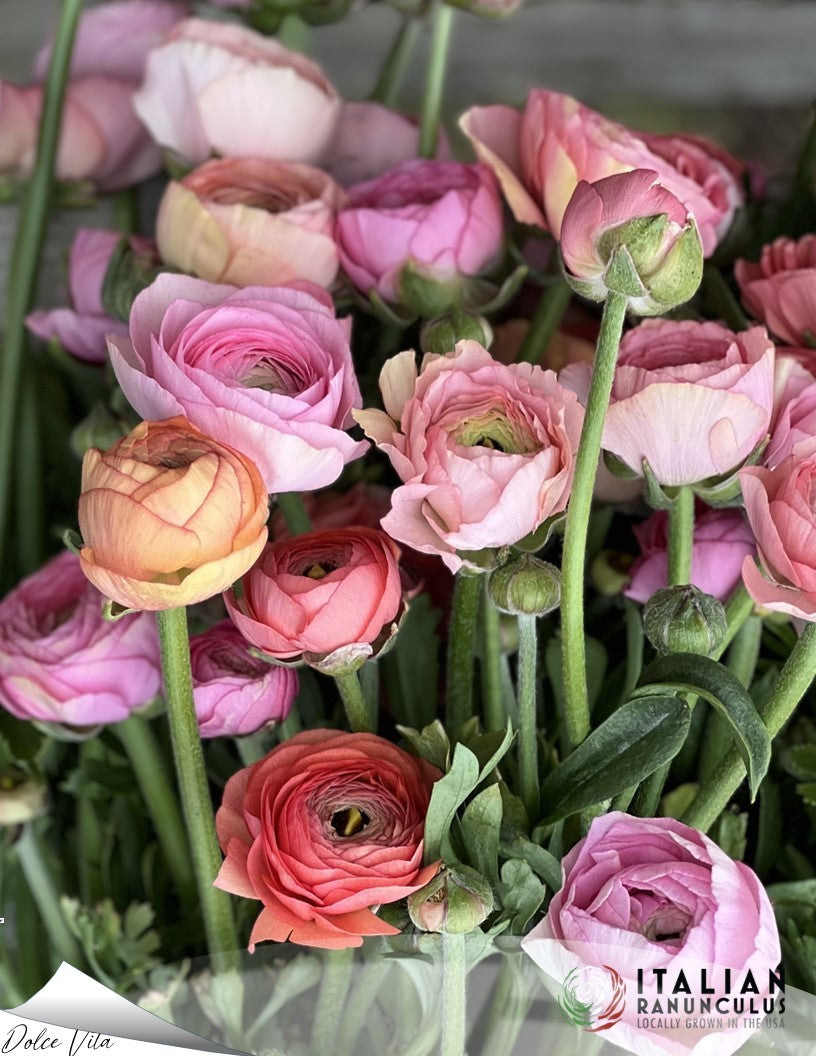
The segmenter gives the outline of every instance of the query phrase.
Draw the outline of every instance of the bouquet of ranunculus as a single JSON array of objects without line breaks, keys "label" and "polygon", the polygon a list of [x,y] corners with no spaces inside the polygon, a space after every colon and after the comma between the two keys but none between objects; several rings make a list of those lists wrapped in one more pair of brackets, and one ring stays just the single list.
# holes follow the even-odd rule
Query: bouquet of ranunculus
[{"label": "bouquet of ranunculus", "polygon": [[[797,176],[767,197],[758,168],[692,132],[636,132],[558,92],[534,86],[520,111],[498,102],[460,114],[461,153],[443,129],[445,59],[458,42],[453,18],[511,16],[520,0],[452,0],[400,7],[402,26],[371,100],[349,100],[305,50],[309,31],[348,14],[345,0],[222,0],[213,18],[172,0],[108,0],[85,11],[67,1],[29,85],[0,81],[0,169],[9,199],[20,196],[0,366],[0,843],[0,989],[6,1005],[26,1000],[64,959],[162,1015],[238,1049],[306,1056],[525,1054],[542,980],[566,1018],[543,1023],[546,1051],[567,1052],[585,1030],[644,1056],[727,1053],[784,1013],[785,983],[816,994],[816,732],[811,685],[816,674],[816,241],[811,141]],[[81,226],[70,249],[67,298],[34,294],[51,210],[116,193],[117,230]],[[427,23],[431,39],[420,119],[397,108],[416,32]]]}]

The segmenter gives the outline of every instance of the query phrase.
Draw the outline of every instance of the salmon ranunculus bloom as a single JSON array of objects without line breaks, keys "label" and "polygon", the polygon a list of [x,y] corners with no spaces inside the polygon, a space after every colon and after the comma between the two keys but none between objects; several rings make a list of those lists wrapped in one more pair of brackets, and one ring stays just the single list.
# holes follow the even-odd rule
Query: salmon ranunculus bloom
[{"label": "salmon ranunculus bloom", "polygon": [[158,610],[193,604],[223,591],[252,565],[262,550],[267,538],[268,497],[258,470],[248,458],[202,434],[181,417],[158,422],[144,422],[106,452],[92,447],[83,459],[82,490],[79,502],[79,524],[84,543],[79,557],[86,576],[105,596],[128,608]]},{"label": "salmon ranunculus bloom", "polygon": [[816,342],[816,235],[809,234],[797,240],[782,237],[764,246],[758,263],[740,259],[735,264],[735,276],[741,289],[743,303],[751,314],[765,323],[769,330],[783,341],[795,346],[812,345]]},{"label": "salmon ranunculus bloom", "polygon": [[402,899],[425,885],[437,871],[438,863],[423,867],[423,831],[433,783],[442,775],[435,767],[375,735],[320,729],[300,733],[277,746],[263,759],[229,779],[215,823],[225,859],[215,885],[231,893],[262,901],[263,908],[250,934],[250,952],[261,940],[286,941],[323,948],[360,947],[364,936],[399,934],[399,930],[376,917],[374,907]]}]

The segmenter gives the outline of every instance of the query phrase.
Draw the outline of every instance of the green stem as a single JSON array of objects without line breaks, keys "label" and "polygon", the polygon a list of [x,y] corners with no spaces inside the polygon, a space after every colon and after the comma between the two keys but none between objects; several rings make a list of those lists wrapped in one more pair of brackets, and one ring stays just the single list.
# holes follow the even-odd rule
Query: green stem
[{"label": "green stem", "polygon": [[679,489],[674,502],[668,511],[669,531],[668,554],[668,586],[688,585],[691,581],[695,504],[694,492],[690,487],[684,486]]},{"label": "green stem", "polygon": [[193,699],[186,609],[178,608],[159,612],[157,616],[161,648],[165,695],[176,771],[191,849],[193,866],[209,949],[216,971],[238,967],[238,942],[229,894],[213,886],[222,859],[215,833],[214,816]]},{"label": "green stem", "polygon": [[335,1041],[331,1048],[340,1056],[353,1056],[357,1050],[357,1041],[366,1023],[369,1013],[393,965],[377,955],[366,964],[354,986],[354,999],[346,1004],[342,1010],[342,1017],[339,1023],[335,1025]]},{"label": "green stem", "polygon": [[285,519],[290,534],[294,536],[308,533],[311,529],[311,522],[305,507],[302,496],[296,492],[280,493],[276,500],[279,508]]},{"label": "green stem", "polygon": [[504,730],[507,722],[507,714],[503,699],[502,688],[500,625],[500,612],[491,601],[487,588],[488,577],[485,577],[485,589],[483,597],[482,618],[482,657],[483,721],[486,730]]},{"label": "green stem", "polygon": [[455,731],[473,715],[473,659],[475,647],[481,585],[479,577],[460,572],[456,577],[449,631],[446,691],[446,720],[449,731]]},{"label": "green stem", "polygon": [[[816,675],[816,623],[809,622],[785,664],[771,696],[758,710],[771,738],[775,737],[794,712]],[[704,832],[709,829],[737,790],[745,775],[745,769],[739,753],[732,747],[711,779],[702,784],[697,796],[682,820],[687,824]]]},{"label": "green stem", "polygon": [[538,822],[540,810],[538,767],[536,696],[537,681],[536,677],[537,655],[536,616],[522,615],[518,617],[519,640],[518,663],[518,695],[519,725],[518,748],[519,782],[521,797],[528,815],[531,827]]},{"label": "green stem", "polygon": [[117,230],[128,236],[138,233],[139,224],[138,219],[138,191],[136,187],[130,187],[117,192],[114,198],[114,223]]},{"label": "green stem", "polygon": [[567,513],[562,560],[562,662],[564,685],[564,714],[567,739],[571,747],[578,746],[590,730],[584,638],[584,580],[586,539],[595,478],[600,452],[604,420],[610,397],[620,339],[624,323],[627,301],[625,296],[610,292],[604,305],[592,377],[576,461],[572,491]]},{"label": "green stem", "polygon": [[433,158],[436,152],[441,116],[444,84],[454,16],[454,8],[440,0],[436,0],[432,15],[431,41],[421,119],[419,147],[419,156],[423,158]]},{"label": "green stem", "polygon": [[82,0],[63,0],[45,89],[34,169],[21,206],[10,262],[5,319],[5,339],[0,371],[0,568],[5,560],[4,540],[9,514],[12,460],[16,446],[19,385],[26,334],[24,321],[32,300],[39,268],[42,243],[51,199],[54,165],[58,142],[65,88],[67,82],[75,33],[82,6]]},{"label": "green stem", "polygon": [[244,767],[249,767],[264,758],[268,752],[264,744],[262,736],[257,734],[239,736],[234,738],[234,743],[239,756]]},{"label": "green stem", "polygon": [[296,12],[290,12],[283,17],[276,35],[279,42],[289,49],[303,53],[308,52],[310,35],[309,26]]},{"label": "green stem", "polygon": [[19,570],[24,575],[33,572],[40,566],[42,559],[41,545],[44,533],[45,517],[42,486],[43,474],[40,416],[36,379],[33,362],[29,362],[21,379],[20,417],[17,433],[17,446],[16,510],[17,524],[23,529],[16,532]]},{"label": "green stem", "polygon": [[338,1026],[342,1018],[351,985],[354,966],[354,948],[327,951],[323,960],[323,971],[314,1014],[311,1041],[311,1051],[316,1054],[333,1052],[336,1046]]},{"label": "green stem", "polygon": [[405,16],[397,36],[389,52],[371,96],[372,100],[392,107],[395,103],[409,66],[412,54],[419,36],[421,22],[414,17]]},{"label": "green stem", "polygon": [[37,906],[51,946],[60,959],[75,966],[83,966],[84,960],[79,945],[69,929],[60,908],[60,894],[55,886],[50,872],[43,859],[34,826],[28,823],[14,846],[21,867],[30,891]]},{"label": "green stem", "polygon": [[744,584],[740,582],[726,602],[725,607],[727,626],[725,638],[719,647],[710,654],[711,659],[719,660],[734,640],[745,623],[753,613],[755,609],[755,604],[745,588]]},{"label": "green stem", "polygon": [[290,738],[294,736],[302,730],[302,723],[299,714],[293,709],[287,717],[279,726],[279,739],[282,741]]},{"label": "green stem", "polygon": [[464,934],[443,934],[441,938],[442,950],[442,1032],[440,1056],[465,1056],[466,1028],[466,982],[467,972]]},{"label": "green stem", "polygon": [[367,732],[376,733],[377,725],[377,717],[376,710],[370,707],[365,699],[357,672],[353,671],[349,673],[334,676],[344,707],[348,722],[353,732]]},{"label": "green stem", "polygon": [[733,331],[741,331],[747,329],[749,323],[734,293],[719,268],[708,263],[704,269],[703,286],[712,314],[720,317]]},{"label": "green stem", "polygon": [[126,752],[141,790],[148,813],[152,821],[170,873],[182,899],[189,897],[195,891],[195,881],[191,867],[187,834],[159,744],[148,722],[140,717],[133,716],[114,728]]},{"label": "green stem", "polygon": [[560,279],[545,289],[540,298],[528,331],[519,350],[518,361],[535,364],[540,364],[571,300],[572,291],[566,280]]}]

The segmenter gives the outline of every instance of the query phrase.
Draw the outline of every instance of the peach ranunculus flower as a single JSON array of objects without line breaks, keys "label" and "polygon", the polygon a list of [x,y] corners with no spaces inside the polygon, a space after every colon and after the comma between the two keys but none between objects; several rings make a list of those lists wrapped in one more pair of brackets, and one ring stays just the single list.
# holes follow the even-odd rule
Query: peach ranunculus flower
[{"label": "peach ranunculus flower", "polygon": [[276,285],[303,279],[327,288],[334,281],[340,264],[334,237],[335,215],[345,199],[343,189],[321,170],[302,164],[290,164],[255,158],[228,158],[208,161],[166,188],[159,210],[156,235],[160,255],[167,264],[212,282],[233,284],[237,286]]},{"label": "peach ranunculus flower", "polygon": [[235,24],[192,18],[177,24],[163,45],[153,50],[148,58],[144,83],[134,99],[136,110],[156,141],[189,163],[196,165],[215,153],[230,157],[260,157],[278,161],[315,162],[329,145],[339,116],[340,102],[336,92],[319,67],[309,59],[252,30]]},{"label": "peach ranunculus flower", "polygon": [[564,211],[580,180],[591,183],[608,176],[638,168],[656,171],[659,183],[681,201],[697,222],[705,255],[710,257],[746,198],[736,174],[741,171],[741,163],[728,157],[721,148],[695,137],[636,133],[594,111],[565,94],[544,90],[532,90],[522,113],[504,105],[474,107],[464,114],[459,124],[473,144],[478,157],[495,171],[512,211],[519,221],[547,228],[558,239]]},{"label": "peach ranunculus flower", "polygon": [[754,263],[740,258],[735,265],[735,276],[741,290],[743,303],[749,312],[764,323],[772,333],[790,345],[813,347],[816,343],[816,234],[808,234],[798,240],[779,238],[763,247],[760,260]]},{"label": "peach ranunculus flower", "polygon": [[355,418],[389,458],[404,483],[393,492],[391,512],[382,520],[383,528],[396,539],[420,551],[439,554],[453,572],[469,559],[462,554],[513,545],[567,507],[584,413],[575,395],[559,384],[554,373],[529,364],[501,365],[475,341],[462,341],[447,356],[426,355],[418,374],[414,351],[404,351],[386,363],[379,378],[385,409],[355,412]]},{"label": "peach ranunculus flower", "polygon": [[276,747],[263,759],[229,778],[215,824],[225,860],[214,886],[263,904],[250,936],[250,953],[258,942],[269,940],[323,948],[358,947],[365,936],[399,935],[399,930],[376,916],[377,907],[402,899],[423,887],[437,873],[438,863],[423,866],[424,824],[434,782],[443,775],[433,765],[372,734],[320,729],[301,732]]},{"label": "peach ranunculus flower", "polygon": [[260,554],[267,539],[268,496],[257,468],[248,458],[202,434],[181,416],[158,422],[143,422],[106,452],[92,447],[84,457],[78,522],[84,543],[79,556],[86,576],[107,597],[126,608],[158,610],[193,604],[223,591],[249,569]]}]

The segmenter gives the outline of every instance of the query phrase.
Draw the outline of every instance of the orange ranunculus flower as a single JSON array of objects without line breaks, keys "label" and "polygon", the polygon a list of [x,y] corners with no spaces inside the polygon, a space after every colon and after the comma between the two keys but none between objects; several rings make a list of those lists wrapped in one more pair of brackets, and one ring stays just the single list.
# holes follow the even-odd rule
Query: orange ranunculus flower
[{"label": "orange ranunculus flower", "polygon": [[247,457],[199,432],[183,416],[159,422],[144,422],[107,451],[91,448],[84,457],[78,522],[85,543],[79,556],[86,576],[106,596],[127,608],[157,610],[197,603],[220,592],[246,572],[257,559],[267,539],[268,497],[258,470]]}]

